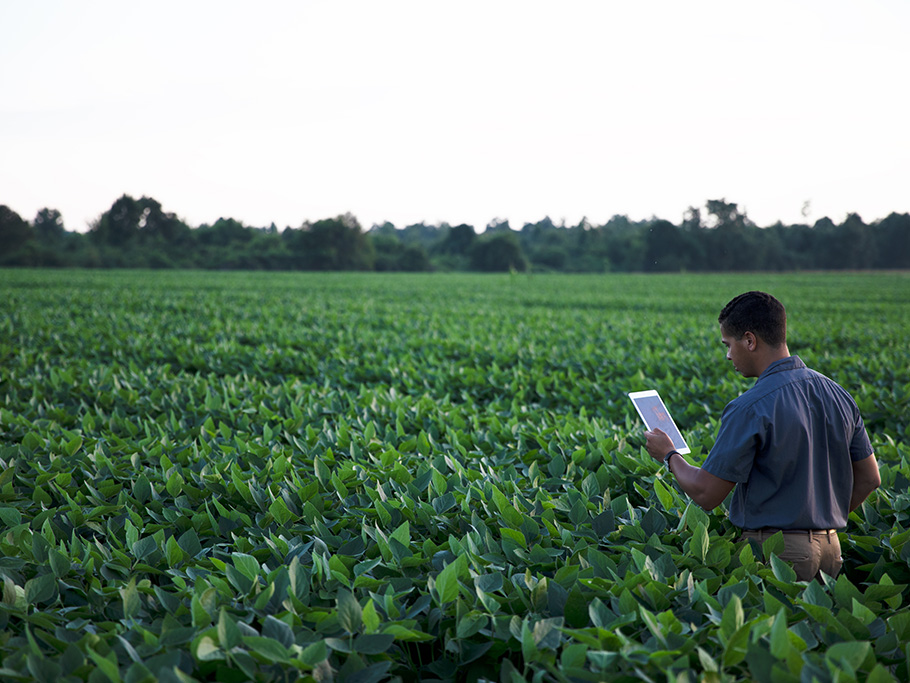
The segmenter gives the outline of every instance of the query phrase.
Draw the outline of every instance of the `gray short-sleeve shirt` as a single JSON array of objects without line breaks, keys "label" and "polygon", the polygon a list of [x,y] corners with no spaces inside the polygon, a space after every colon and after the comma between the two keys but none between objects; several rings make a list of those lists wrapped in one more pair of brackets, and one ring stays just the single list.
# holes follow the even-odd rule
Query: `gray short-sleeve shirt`
[{"label": "gray short-sleeve shirt", "polygon": [[852,462],[864,459],[873,453],[858,407],[847,391],[825,376],[808,368],[796,355],[771,364],[757,380],[753,387],[729,403],[724,411],[717,439],[702,468],[720,478],[737,483],[729,509],[731,522],[740,528],[819,529],[842,528],[846,527],[853,484]]}]

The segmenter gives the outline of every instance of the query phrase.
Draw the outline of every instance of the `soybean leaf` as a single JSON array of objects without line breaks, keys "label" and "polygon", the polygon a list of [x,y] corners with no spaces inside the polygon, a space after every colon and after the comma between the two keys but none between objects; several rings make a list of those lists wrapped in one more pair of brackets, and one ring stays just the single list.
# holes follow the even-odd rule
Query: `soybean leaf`
[{"label": "soybean leaf", "polygon": [[774,575],[780,581],[791,584],[796,582],[797,578],[796,573],[790,564],[779,558],[776,554],[772,554],[770,557],[772,568]]},{"label": "soybean leaf", "polygon": [[195,530],[191,528],[181,535],[177,542],[180,547],[185,553],[191,557],[194,557],[202,551],[202,547]]},{"label": "soybean leaf", "polygon": [[394,641],[394,636],[389,634],[364,634],[356,637],[353,644],[353,650],[358,653],[370,655],[376,655],[386,652]]},{"label": "soybean leaf", "polygon": [[86,647],[87,652],[100,671],[113,683],[121,683],[122,680],[120,674],[115,651],[112,649],[106,657],[99,654],[89,646]]},{"label": "soybean leaf", "polygon": [[284,525],[293,521],[297,518],[287,507],[282,498],[278,497],[269,505],[269,511],[278,523]]},{"label": "soybean leaf", "polygon": [[119,591],[121,597],[124,617],[128,619],[137,617],[142,606],[141,600],[134,577],[127,586],[123,587]]},{"label": "soybean leaf", "polygon": [[866,641],[852,641],[848,642],[835,643],[828,648],[825,654],[825,658],[836,666],[846,662],[851,671],[857,671],[870,653],[870,643]]},{"label": "soybean leaf", "polygon": [[15,527],[22,523],[22,517],[20,512],[18,509],[10,507],[0,507],[0,519],[6,527]]},{"label": "soybean leaf", "polygon": [[459,595],[458,579],[460,568],[464,556],[460,556],[454,561],[449,563],[437,576],[435,580],[435,586],[438,599],[440,604],[443,605],[455,599]]},{"label": "soybean leaf", "polygon": [[287,649],[279,642],[271,638],[260,636],[242,636],[243,643],[251,649],[255,653],[272,662],[285,663],[289,663],[290,655]]},{"label": "soybean leaf", "polygon": [[782,532],[777,532],[762,542],[762,553],[765,561],[769,561],[773,553],[774,554],[782,554],[785,548],[785,543]]},{"label": "soybean leaf", "polygon": [[785,610],[781,608],[774,619],[770,635],[771,652],[776,659],[785,660],[790,649],[790,644],[788,634],[788,628]]},{"label": "soybean leaf", "polygon": [[236,622],[227,612],[223,607],[220,611],[217,627],[217,633],[220,644],[223,649],[228,651],[239,645],[242,639],[241,634]]},{"label": "soybean leaf", "polygon": [[694,529],[690,544],[690,548],[693,555],[703,563],[707,556],[710,543],[709,534],[706,526],[703,522],[698,522]]},{"label": "soybean leaf", "polygon": [[392,664],[392,661],[383,661],[366,667],[353,673],[346,678],[347,683],[379,683],[387,678],[387,673]]},{"label": "soybean leaf", "polygon": [[258,579],[260,569],[260,565],[256,558],[250,555],[244,553],[234,552],[231,557],[235,568],[249,579],[254,581]]},{"label": "soybean leaf", "polygon": [[47,603],[54,599],[57,594],[57,580],[53,574],[47,574],[28,580],[25,584],[25,599],[28,604],[32,604]]},{"label": "soybean leaf", "polygon": [[362,608],[353,594],[350,591],[340,590],[336,597],[336,601],[339,623],[344,630],[352,634],[360,632],[363,625]]},{"label": "soybean leaf", "polygon": [[319,640],[304,647],[298,658],[304,663],[308,665],[313,666],[325,660],[328,654],[326,644],[324,640]]}]

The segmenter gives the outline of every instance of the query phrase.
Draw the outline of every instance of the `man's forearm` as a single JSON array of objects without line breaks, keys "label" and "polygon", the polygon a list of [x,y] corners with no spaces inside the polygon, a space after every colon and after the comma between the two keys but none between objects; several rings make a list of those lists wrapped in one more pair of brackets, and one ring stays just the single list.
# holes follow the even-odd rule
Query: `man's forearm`
[{"label": "man's forearm", "polygon": [[873,454],[863,460],[857,461],[852,463],[854,480],[849,508],[851,512],[862,504],[871,493],[881,485],[881,480],[876,458]]},{"label": "man's forearm", "polygon": [[680,454],[672,455],[669,465],[681,488],[688,495],[701,507],[706,510],[710,510],[722,503],[735,484],[715,476],[697,467],[690,465]]},{"label": "man's forearm", "polygon": [[855,481],[851,497],[850,505],[849,509],[851,512],[860,506],[878,486],[865,482],[860,483]]},{"label": "man's forearm", "polygon": [[659,427],[646,432],[646,449],[654,460],[661,463],[666,462],[684,492],[688,495],[701,507],[706,510],[711,510],[723,501],[735,485],[734,482],[724,480],[688,463],[678,451],[674,451],[672,440]]}]

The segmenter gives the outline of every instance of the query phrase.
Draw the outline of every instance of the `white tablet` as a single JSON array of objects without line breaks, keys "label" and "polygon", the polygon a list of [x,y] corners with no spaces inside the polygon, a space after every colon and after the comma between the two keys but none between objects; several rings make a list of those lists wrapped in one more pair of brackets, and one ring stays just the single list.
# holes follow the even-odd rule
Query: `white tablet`
[{"label": "white tablet", "polygon": [[629,396],[641,418],[649,430],[659,428],[669,435],[674,447],[680,454],[688,454],[690,450],[676,425],[656,390],[646,390],[648,391],[630,392]]}]

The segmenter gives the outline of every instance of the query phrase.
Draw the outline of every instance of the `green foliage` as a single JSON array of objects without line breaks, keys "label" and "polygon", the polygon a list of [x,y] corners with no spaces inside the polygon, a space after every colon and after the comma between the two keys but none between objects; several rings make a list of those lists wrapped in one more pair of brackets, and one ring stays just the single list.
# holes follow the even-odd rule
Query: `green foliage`
[{"label": "green foliage", "polygon": [[470,261],[472,269],[480,271],[493,272],[523,271],[527,269],[527,263],[517,237],[509,229],[483,235],[475,240],[470,247]]},{"label": "green foliage", "polygon": [[[342,275],[0,270],[0,678],[7,680],[173,681],[625,680],[908,680],[910,495],[910,376],[906,361],[910,283],[905,274],[820,276],[712,276]],[[687,500],[668,474],[643,454],[641,430],[625,392],[657,385],[700,460],[711,446],[724,403],[749,385],[726,367],[714,323],[719,307],[745,287],[767,289],[789,305],[791,350],[853,391],[862,408],[882,467],[883,487],[855,512],[841,537],[847,564],[839,578],[820,584],[795,583],[792,569],[778,559],[779,536],[757,547],[739,541],[722,508],[707,514]]]},{"label": "green foliage", "polygon": [[30,232],[28,223],[21,218],[18,214],[5,205],[0,205],[0,265],[6,265],[10,260],[11,255],[17,253],[28,241]]},{"label": "green foliage", "polygon": [[306,224],[300,230],[287,230],[284,238],[300,268],[307,270],[372,270],[375,256],[372,243],[368,241],[356,219],[352,215],[349,214],[332,219],[325,219]]},{"label": "green foliage", "polygon": [[0,205],[0,266],[120,268],[190,268],[228,270],[366,270],[402,272],[439,271],[524,272],[695,272],[910,269],[910,214],[893,214],[867,225],[858,214],[849,214],[839,226],[826,217],[813,224],[757,226],[733,203],[723,199],[706,201],[707,221],[699,208],[690,207],[679,225],[656,217],[636,222],[618,214],[601,226],[583,219],[575,226],[556,225],[548,217],[514,231],[506,221],[496,219],[478,236],[473,226],[417,223],[398,229],[388,221],[365,232],[352,214],[305,222],[300,228],[254,227],[225,217],[193,229],[150,197],[122,196],[90,226],[88,234],[66,231],[59,211],[40,209],[31,225],[6,206]]}]

